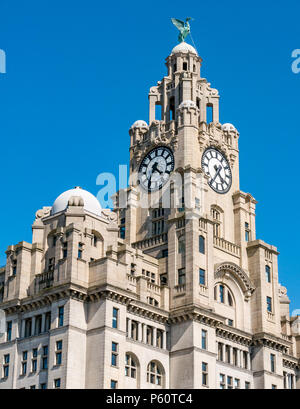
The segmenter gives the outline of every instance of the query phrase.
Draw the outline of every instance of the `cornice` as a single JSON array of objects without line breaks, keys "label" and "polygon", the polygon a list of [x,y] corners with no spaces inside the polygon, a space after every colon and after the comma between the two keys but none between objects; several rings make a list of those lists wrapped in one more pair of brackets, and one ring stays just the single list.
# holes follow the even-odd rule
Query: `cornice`
[{"label": "cornice", "polygon": [[288,348],[290,348],[292,344],[288,341],[271,334],[263,332],[262,333],[258,333],[253,335],[253,339],[252,344],[254,346],[262,346],[270,348],[284,353],[287,354]]}]

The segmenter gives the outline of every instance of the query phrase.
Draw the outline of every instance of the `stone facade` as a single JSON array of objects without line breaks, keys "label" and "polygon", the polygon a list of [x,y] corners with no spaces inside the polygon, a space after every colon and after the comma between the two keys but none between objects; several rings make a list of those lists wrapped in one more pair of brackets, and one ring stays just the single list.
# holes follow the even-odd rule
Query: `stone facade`
[{"label": "stone facade", "polygon": [[[38,211],[33,226],[32,244],[23,242],[7,247],[7,265],[0,269],[0,307],[4,312],[4,329],[0,335],[0,388],[156,388],[252,388],[299,388],[300,318],[290,317],[287,290],[278,283],[277,248],[256,238],[255,215],[256,202],[251,194],[239,190],[239,133],[232,124],[219,124],[219,94],[200,74],[202,61],[193,47],[182,44],[174,49],[166,61],[168,75],[149,90],[149,125],[144,121],[136,121],[130,129],[130,187],[116,194],[114,210],[102,210],[91,194],[79,188],[64,193],[53,204]],[[172,149],[176,167],[168,185],[150,195],[138,185],[138,173],[141,161],[150,150],[162,146]],[[221,194],[212,189],[201,164],[203,153],[209,146],[217,149],[228,160],[233,178],[228,193]],[[180,176],[183,189],[179,195],[176,175]],[[161,117],[156,118],[157,104],[161,110]],[[163,206],[165,198],[170,205]]]}]

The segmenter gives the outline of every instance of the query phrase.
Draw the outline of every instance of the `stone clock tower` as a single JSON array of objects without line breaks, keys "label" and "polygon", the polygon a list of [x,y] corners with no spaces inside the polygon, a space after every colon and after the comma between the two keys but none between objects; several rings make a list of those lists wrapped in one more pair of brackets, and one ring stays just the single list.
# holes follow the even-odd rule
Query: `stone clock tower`
[{"label": "stone clock tower", "polygon": [[[166,61],[167,75],[149,90],[149,125],[140,119],[130,127],[130,163],[131,185],[126,192],[122,192],[126,205],[120,208],[118,194],[115,202],[121,229],[124,222],[123,237],[128,244],[159,260],[160,283],[170,288],[169,302],[171,326],[170,349],[171,380],[173,386],[201,387],[201,379],[194,374],[195,362],[201,361],[202,351],[195,346],[201,339],[200,323],[207,325],[207,332],[218,359],[213,364],[219,366],[218,361],[237,362],[246,369],[254,371],[254,387],[275,387],[278,383],[269,375],[268,361],[280,351],[288,351],[287,337],[282,337],[281,323],[282,309],[280,302],[281,287],[278,283],[277,248],[256,239],[255,216],[256,201],[251,194],[240,191],[239,176],[239,132],[232,124],[219,122],[219,94],[201,74],[202,59],[191,45],[184,42],[174,47]],[[241,351],[234,342],[243,346]],[[180,370],[185,361],[185,371]]]},{"label": "stone clock tower", "polygon": [[80,187],[68,190],[57,197],[53,204],[38,210],[32,228],[32,243],[21,242],[7,247],[7,264],[0,268],[0,332],[0,388],[75,388],[166,389],[170,388],[273,389],[278,388],[299,389],[300,317],[290,317],[287,290],[278,283],[277,248],[256,238],[255,215],[256,202],[252,195],[241,191],[239,183],[239,133],[233,125],[219,123],[219,94],[201,74],[202,59],[191,45],[181,41],[166,59],[167,75],[149,90],[149,123],[139,119],[130,127],[130,182],[128,188],[117,193],[114,198],[114,210],[102,209],[96,197]]}]

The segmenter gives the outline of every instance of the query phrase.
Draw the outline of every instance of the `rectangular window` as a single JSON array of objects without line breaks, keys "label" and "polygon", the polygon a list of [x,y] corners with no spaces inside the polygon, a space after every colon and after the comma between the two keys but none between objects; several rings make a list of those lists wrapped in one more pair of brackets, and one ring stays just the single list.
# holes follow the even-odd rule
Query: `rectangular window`
[{"label": "rectangular window", "polygon": [[26,319],[25,320],[25,337],[30,337],[32,332],[32,319],[30,318]]},{"label": "rectangular window", "polygon": [[15,276],[17,272],[17,260],[13,260],[12,263],[12,275]]},{"label": "rectangular window", "polygon": [[78,259],[82,259],[83,248],[83,244],[81,243],[79,243],[78,246]]},{"label": "rectangular window", "polygon": [[275,356],[274,354],[270,354],[270,362],[271,372],[275,373]]},{"label": "rectangular window", "polygon": [[183,269],[179,269],[178,272],[178,285],[180,285],[185,284],[186,280],[185,272],[185,268],[181,268]]},{"label": "rectangular window", "polygon": [[5,355],[4,356],[3,373],[3,377],[6,378],[9,376],[9,368],[10,356],[11,355],[7,354]]},{"label": "rectangular window", "polygon": [[113,307],[113,312],[112,323],[112,327],[114,328],[118,328],[118,320],[119,310],[117,308]]},{"label": "rectangular window", "polygon": [[59,378],[57,379],[55,379],[54,382],[54,388],[56,389],[60,389],[61,385],[61,379]]},{"label": "rectangular window", "polygon": [[42,363],[42,369],[48,369],[48,346],[43,346],[43,350]]},{"label": "rectangular window", "polygon": [[36,386],[35,385],[31,385],[30,388],[31,389],[36,389]]},{"label": "rectangular window", "polygon": [[32,365],[31,372],[34,373],[37,371],[37,359],[32,359]]},{"label": "rectangular window", "polygon": [[31,371],[34,372],[38,371],[37,370],[37,358],[38,352],[37,348],[34,348],[32,351],[32,367]]},{"label": "rectangular window", "polygon": [[205,254],[205,238],[203,236],[199,236],[199,252],[203,254]]},{"label": "rectangular window", "polygon": [[120,237],[121,239],[125,239],[125,233],[126,231],[125,226],[121,226],[120,229]]},{"label": "rectangular window", "polygon": [[207,386],[208,386],[208,364],[204,362],[202,362],[202,385]]},{"label": "rectangular window", "polygon": [[227,389],[233,389],[233,380],[231,376],[227,376]]},{"label": "rectangular window", "polygon": [[45,315],[45,332],[49,331],[51,326],[51,312],[47,312]]},{"label": "rectangular window", "polygon": [[267,310],[268,312],[272,312],[272,298],[270,297],[266,297],[267,305]]},{"label": "rectangular window", "polygon": [[60,306],[62,307],[59,307],[58,314],[58,326],[60,327],[64,325],[64,306]]},{"label": "rectangular window", "polygon": [[12,329],[12,321],[8,321],[10,322],[7,322],[6,335],[6,341],[11,341]]},{"label": "rectangular window", "polygon": [[36,315],[35,322],[35,335],[37,335],[41,334],[42,330],[42,315],[38,315],[37,317]]},{"label": "rectangular window", "polygon": [[271,273],[270,268],[267,264],[265,267],[266,279],[266,280],[269,284],[271,281]]},{"label": "rectangular window", "polygon": [[272,384],[272,389],[277,389],[277,385]]},{"label": "rectangular window", "polygon": [[27,362],[22,362],[21,376],[22,374],[23,376],[26,375],[27,369]]},{"label": "rectangular window", "polygon": [[223,361],[223,345],[222,343],[218,343],[218,360]]},{"label": "rectangular window", "polygon": [[206,350],[207,348],[207,332],[206,330],[202,330],[201,343],[201,345],[202,349]]},{"label": "rectangular window", "polygon": [[220,389],[225,389],[226,387],[225,380],[225,376],[224,374],[220,374]]},{"label": "rectangular window", "polygon": [[250,234],[249,223],[245,223],[245,240],[246,242],[250,241]]},{"label": "rectangular window", "polygon": [[206,283],[205,274],[205,270],[200,268],[199,271],[199,282],[201,285],[205,285]]},{"label": "rectangular window", "polygon": [[44,389],[43,390],[47,389],[47,384],[45,383],[41,383],[40,385],[40,389]]},{"label": "rectangular window", "polygon": [[67,258],[68,253],[67,248],[67,244],[68,244],[67,242],[63,242],[62,246],[63,258]]},{"label": "rectangular window", "polygon": [[232,319],[228,319],[228,326],[233,326],[233,320]]},{"label": "rectangular window", "polygon": [[117,381],[113,380],[111,380],[111,389],[117,389],[117,383],[118,385]]},{"label": "rectangular window", "polygon": [[240,389],[240,379],[235,378],[234,382],[235,388],[236,389]]},{"label": "rectangular window", "polygon": [[62,361],[62,340],[60,340],[56,342],[56,365],[61,365]]},{"label": "rectangular window", "polygon": [[245,381],[245,389],[250,389],[250,382]]},{"label": "rectangular window", "polygon": [[118,344],[114,342],[112,342],[112,348],[111,361],[111,365],[114,366],[118,366]]}]

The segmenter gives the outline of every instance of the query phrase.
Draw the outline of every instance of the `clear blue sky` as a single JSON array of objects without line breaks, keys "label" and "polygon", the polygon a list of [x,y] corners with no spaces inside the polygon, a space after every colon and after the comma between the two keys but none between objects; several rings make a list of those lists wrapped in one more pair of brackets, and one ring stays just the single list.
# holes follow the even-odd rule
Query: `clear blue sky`
[{"label": "clear blue sky", "polygon": [[148,119],[148,89],[166,74],[164,61],[177,41],[177,31],[170,21],[170,17],[183,18],[191,16],[196,19],[192,24],[192,35],[203,61],[202,75],[220,92],[220,122],[233,122],[240,132],[240,157],[241,189],[254,195],[257,200],[257,236],[280,250],[279,265],[280,282],[288,288],[288,294],[292,300],[291,309],[300,308],[299,236],[299,176],[300,121],[299,117],[300,75],[291,73],[292,51],[300,46],[300,1],[256,1],[247,2],[217,0],[213,2],[153,0],[149,2],[134,1],[64,0],[0,0],[0,49],[5,50],[7,57],[7,73],[0,76],[1,189],[0,212],[2,218],[0,242],[0,264],[5,264],[5,251],[8,245],[24,240],[31,241],[31,226],[37,209],[52,204],[55,198],[66,189],[79,185],[97,195],[96,176],[103,171],[117,173],[118,165],[128,163],[129,143],[128,129],[136,119]]}]

